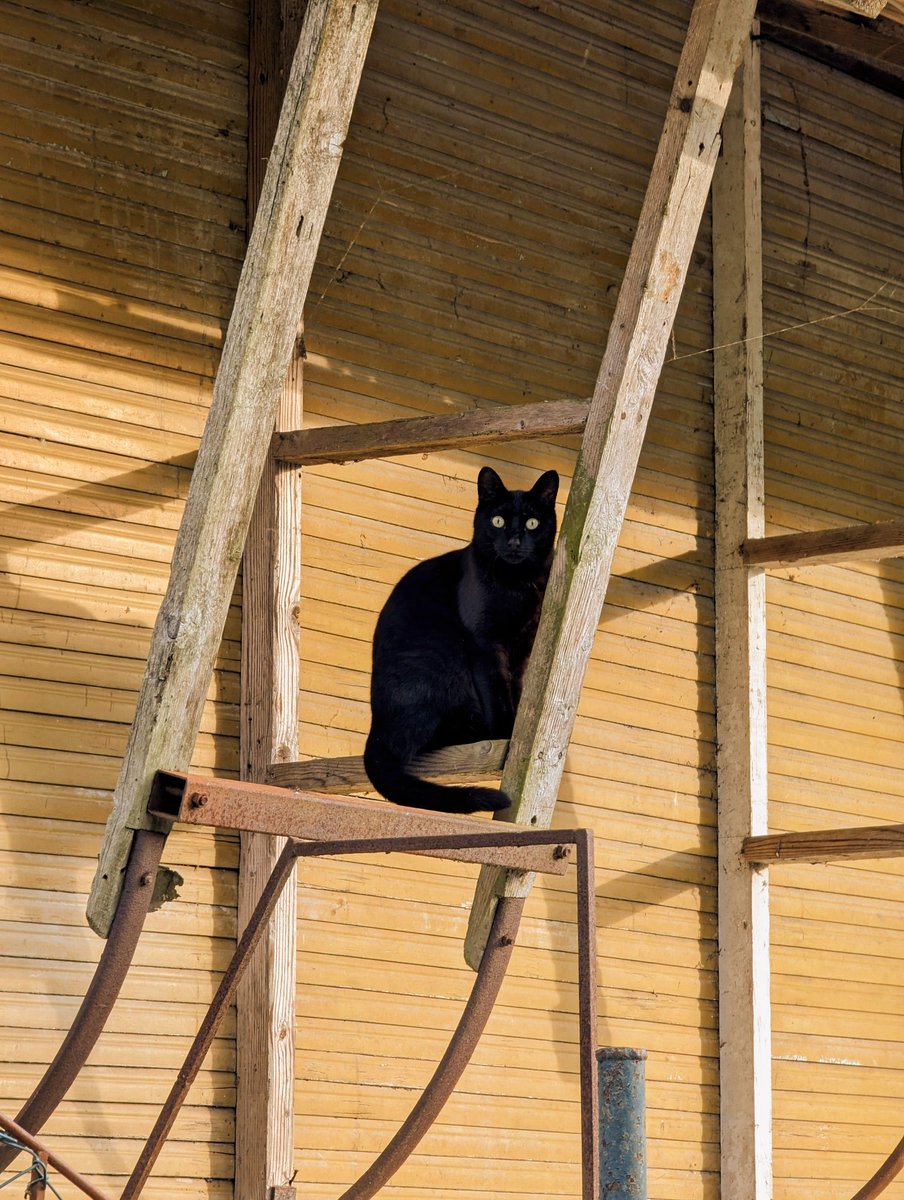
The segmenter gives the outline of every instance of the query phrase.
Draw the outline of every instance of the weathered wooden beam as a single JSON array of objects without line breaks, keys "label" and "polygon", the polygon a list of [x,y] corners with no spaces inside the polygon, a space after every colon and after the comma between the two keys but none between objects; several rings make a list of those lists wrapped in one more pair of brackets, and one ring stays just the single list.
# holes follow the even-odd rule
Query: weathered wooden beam
[{"label": "weathered wooden beam", "polygon": [[761,0],[757,11],[764,39],[787,48],[895,95],[904,95],[904,27],[899,23],[880,16],[884,4],[878,0],[863,0],[865,7],[830,10],[812,0]]},{"label": "weathered wooden beam", "polygon": [[88,923],[105,937],[115,910],[134,830],[150,824],[144,808],[156,769],[189,765],[256,494],[334,182],[376,10],[376,0],[311,0],[290,76],[276,138],[215,382],[212,402],[173,555],[170,580],[152,636],[147,666],[88,906]]},{"label": "weathered wooden beam", "polygon": [[[301,473],[297,468],[278,466],[270,457],[265,464],[245,544],[242,574],[242,654],[240,728],[241,779],[263,782],[273,758],[293,759],[298,755],[299,627],[301,552]],[[234,1192],[238,1196],[269,1196],[276,1188],[290,1188],[294,1172],[295,1021],[297,894],[294,867],[236,993],[236,1095]],[[294,56],[301,33],[305,5],[293,0],[253,0],[249,16],[249,93],[248,206],[251,218],[257,210]],[[237,906],[237,937],[244,930],[284,847],[285,838],[258,832],[241,832]],[[302,357],[294,350],[278,407],[276,429],[295,428],[302,424]]]},{"label": "weathered wooden beam", "polygon": [[768,875],[752,870],[740,855],[744,837],[767,830],[766,615],[765,572],[746,568],[737,549],[745,538],[763,532],[764,516],[761,158],[760,145],[761,113],[759,43],[749,41],[723,124],[723,148],[713,181],[713,241],[714,357],[716,685],[718,812],[719,1019],[722,1189],[735,1200],[768,1200],[772,1193],[770,961]]},{"label": "weathered wooden beam", "polygon": [[[664,356],[705,204],[720,143],[719,131],[736,67],[751,26],[755,0],[697,0],[693,9],[659,145],[589,411],[503,779],[503,787],[514,799],[511,819],[539,828],[550,825],[585,671],[603,605],[614,556]],[[526,895],[532,884],[530,877],[484,870],[478,883],[466,943],[466,960],[475,967],[482,954],[498,896]]]},{"label": "weathered wooden beam", "polygon": [[[365,770],[362,755],[289,762],[274,762],[267,771],[267,782],[275,785],[328,794],[347,795],[356,791],[373,790]],[[500,777],[509,743],[505,741],[482,741],[466,745],[446,747],[421,756],[412,763],[411,770],[420,777],[439,783],[477,782]]]},{"label": "weathered wooden beam", "polygon": [[522,405],[507,405],[479,411],[401,419],[355,425],[320,427],[274,434],[273,455],[280,462],[309,466],[330,463],[339,463],[456,448],[480,443],[511,441],[579,433],[584,429],[590,401],[564,400]]},{"label": "weathered wooden beam", "polygon": [[760,566],[764,568],[778,568],[799,565],[813,565],[851,561],[872,561],[904,555],[904,521],[886,521],[811,532],[744,539],[741,554],[747,566]]},{"label": "weathered wooden beam", "polygon": [[782,863],[827,863],[836,861],[904,857],[904,824],[834,829],[804,833],[752,836],[745,839],[743,845],[743,856],[746,862],[755,865],[766,865]]}]

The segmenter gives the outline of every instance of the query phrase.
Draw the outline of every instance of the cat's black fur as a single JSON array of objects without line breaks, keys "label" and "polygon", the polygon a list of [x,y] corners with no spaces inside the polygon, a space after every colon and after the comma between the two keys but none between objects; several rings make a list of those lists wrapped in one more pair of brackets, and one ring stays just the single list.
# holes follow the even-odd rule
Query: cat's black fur
[{"label": "cat's black fur", "polygon": [[422,562],[407,573],[394,588],[378,619],[374,639],[371,696],[372,722],[363,760],[372,785],[387,799],[403,805],[459,813],[507,808],[510,798],[490,788],[444,786],[416,778],[406,768],[420,753],[446,746],[511,736],[523,675],[533,642],[551,562],[556,530],[555,499],[559,481],[556,471],[546,471],[529,491],[508,490],[494,470],[485,466],[479,473],[473,540],[465,547]]}]

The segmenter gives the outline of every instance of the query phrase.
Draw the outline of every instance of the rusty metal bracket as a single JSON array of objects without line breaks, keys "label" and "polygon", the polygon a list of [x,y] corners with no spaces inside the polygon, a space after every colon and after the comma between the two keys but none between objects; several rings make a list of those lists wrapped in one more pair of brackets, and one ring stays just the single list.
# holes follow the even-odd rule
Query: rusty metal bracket
[{"label": "rusty metal bracket", "polygon": [[490,845],[484,837],[488,822],[481,818],[411,808],[357,797],[333,796],[269,785],[171,772],[157,772],[151,792],[147,811],[165,820],[278,835],[296,839],[322,842],[338,839],[376,839],[381,849],[386,838],[436,837],[454,834],[477,834],[482,839],[474,843],[460,842],[423,851],[408,846],[407,852],[484,863],[497,863],[517,869],[564,875],[569,864],[572,847],[565,838],[562,843],[518,839],[519,832],[537,833],[529,827],[500,822],[496,827],[509,835]]},{"label": "rusty metal bracket", "polygon": [[[582,1200],[595,1200],[598,1172],[598,1085],[595,1064],[596,1014],[596,939],[592,833],[587,830],[538,830],[414,810],[398,810],[356,801],[346,802],[331,830],[353,834],[302,842],[290,838],[266,884],[174,1084],[120,1198],[133,1200],[140,1195],[285,885],[297,858],[381,852],[399,852],[457,858],[562,874],[575,848],[577,863],[582,1183]],[[120,903],[107,945],[76,1019],[52,1065],[15,1122],[0,1117],[0,1125],[19,1135],[23,1144],[38,1146],[32,1135],[55,1109],[95,1044],[128,970],[151,898],[165,839],[163,832],[137,832]],[[343,1195],[341,1200],[369,1200],[395,1174],[436,1119],[471,1058],[496,1001],[510,959],[525,900],[505,899],[498,905],[492,931],[465,1008],[437,1070],[408,1117],[377,1159]],[[253,829],[274,821],[273,796],[254,794],[279,790],[160,773],[149,808],[170,820],[182,819],[183,805],[199,823]],[[94,1200],[109,1199],[40,1146],[41,1155]],[[319,823],[338,814],[321,812],[321,796],[296,796]],[[395,833],[372,833],[376,817],[384,816]],[[291,809],[291,794],[281,791],[282,803]],[[7,1164],[16,1155],[16,1149],[7,1152]],[[211,794],[224,802],[209,802]]]},{"label": "rusty metal bracket", "polygon": [[[122,1200],[138,1198],[189,1090],[297,858],[380,852],[397,852],[449,856],[466,852],[475,861],[510,862],[524,870],[526,850],[533,866],[548,851],[556,864],[567,860],[571,847],[577,848],[577,863],[582,1185],[582,1200],[595,1200],[598,1181],[598,1085],[596,1067],[596,932],[592,834],[587,830],[537,830],[501,827],[496,823],[470,821],[465,832],[346,837],[302,843],[289,839],[258,901],[212,1003],[122,1195]],[[507,898],[498,905],[491,933],[467,1003],[445,1053],[432,1078],[406,1120],[378,1158],[342,1196],[340,1200],[370,1200],[399,1169],[434,1122],[470,1060],[495,1003],[509,962],[525,901]],[[194,812],[196,822],[217,825],[241,814],[244,828],[255,828],[253,808],[269,789],[225,782],[220,790],[209,785],[220,782],[166,774],[159,777],[150,803],[156,814],[180,820],[182,811]],[[349,819],[341,823],[342,831],[359,828],[356,816],[347,808]],[[413,818],[438,816],[411,810]],[[272,807],[262,819],[272,821]],[[287,809],[292,798],[283,794]]]}]

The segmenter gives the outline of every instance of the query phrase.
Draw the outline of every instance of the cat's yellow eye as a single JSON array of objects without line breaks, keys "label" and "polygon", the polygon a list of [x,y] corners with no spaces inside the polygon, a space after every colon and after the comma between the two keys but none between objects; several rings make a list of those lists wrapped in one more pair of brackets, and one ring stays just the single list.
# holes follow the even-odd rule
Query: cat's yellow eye
[{"label": "cat's yellow eye", "polygon": [[531,517],[526,520],[525,525],[528,530],[534,530],[538,528],[539,524],[539,520],[535,517]]},{"label": "cat's yellow eye", "polygon": [[495,528],[500,529],[505,526],[505,522],[504,518],[500,515],[496,515],[491,518],[491,523]]}]

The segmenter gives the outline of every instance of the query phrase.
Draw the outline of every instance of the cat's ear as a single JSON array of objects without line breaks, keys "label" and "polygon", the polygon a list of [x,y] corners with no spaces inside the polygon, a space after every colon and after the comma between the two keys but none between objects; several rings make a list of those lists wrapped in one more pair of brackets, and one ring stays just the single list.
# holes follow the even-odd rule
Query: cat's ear
[{"label": "cat's ear", "polygon": [[554,505],[556,499],[559,483],[558,473],[554,470],[549,470],[539,477],[529,493],[533,498],[550,506]]},{"label": "cat's ear", "polygon": [[498,502],[506,495],[508,491],[497,473],[491,467],[485,466],[480,469],[478,477],[478,497],[480,503]]}]

